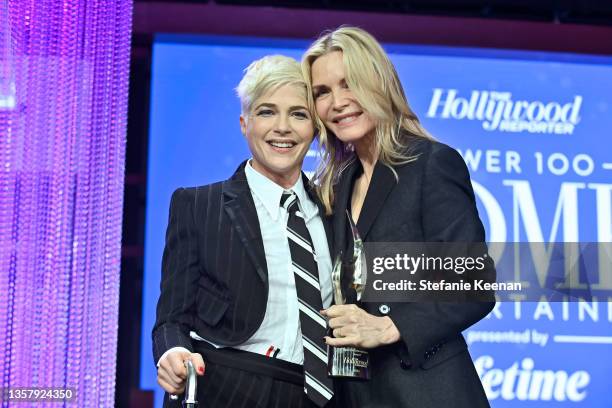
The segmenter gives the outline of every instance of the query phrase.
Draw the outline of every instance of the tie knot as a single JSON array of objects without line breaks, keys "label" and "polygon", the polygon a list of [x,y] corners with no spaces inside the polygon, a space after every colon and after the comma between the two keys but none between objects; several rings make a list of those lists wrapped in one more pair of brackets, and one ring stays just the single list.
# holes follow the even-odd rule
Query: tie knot
[{"label": "tie knot", "polygon": [[294,192],[284,192],[281,197],[280,205],[284,208],[290,213],[297,211],[298,207],[296,204],[297,204],[297,197]]}]

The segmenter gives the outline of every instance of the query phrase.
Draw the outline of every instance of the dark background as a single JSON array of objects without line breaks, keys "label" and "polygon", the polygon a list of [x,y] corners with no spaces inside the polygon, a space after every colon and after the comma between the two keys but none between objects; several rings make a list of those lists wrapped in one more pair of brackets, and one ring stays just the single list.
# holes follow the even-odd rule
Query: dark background
[{"label": "dark background", "polygon": [[144,237],[152,44],[155,33],[189,33],[315,39],[324,29],[333,29],[342,24],[357,25],[369,31],[381,42],[549,51],[612,55],[612,0],[379,0],[321,0],[317,1],[295,0],[268,1],[254,0],[228,0],[171,2],[136,0],[134,4],[126,162],[119,326],[115,399],[117,407],[150,408],[153,404],[152,393],[139,390],[141,317]]}]

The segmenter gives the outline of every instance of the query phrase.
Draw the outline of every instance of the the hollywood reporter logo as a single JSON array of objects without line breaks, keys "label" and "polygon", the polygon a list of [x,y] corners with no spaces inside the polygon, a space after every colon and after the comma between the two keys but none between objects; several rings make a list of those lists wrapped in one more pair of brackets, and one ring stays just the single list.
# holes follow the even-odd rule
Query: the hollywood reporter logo
[{"label": "the hollywood reporter logo", "polygon": [[457,89],[450,89],[434,88],[433,93],[426,116],[432,118],[481,121],[484,130],[491,131],[566,134],[572,134],[576,125],[580,122],[580,111],[583,98],[579,95],[575,95],[573,100],[560,102],[549,102],[521,100],[514,100],[511,92],[504,92],[477,90],[473,90],[469,96],[462,96]]}]

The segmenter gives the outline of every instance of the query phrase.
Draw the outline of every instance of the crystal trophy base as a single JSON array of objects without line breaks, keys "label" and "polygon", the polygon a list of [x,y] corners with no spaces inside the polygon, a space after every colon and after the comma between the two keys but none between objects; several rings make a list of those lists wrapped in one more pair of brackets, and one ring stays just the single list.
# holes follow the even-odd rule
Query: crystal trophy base
[{"label": "crystal trophy base", "polygon": [[328,373],[329,377],[340,378],[368,379],[370,378],[369,367],[369,352],[352,347],[338,347],[328,346]]}]

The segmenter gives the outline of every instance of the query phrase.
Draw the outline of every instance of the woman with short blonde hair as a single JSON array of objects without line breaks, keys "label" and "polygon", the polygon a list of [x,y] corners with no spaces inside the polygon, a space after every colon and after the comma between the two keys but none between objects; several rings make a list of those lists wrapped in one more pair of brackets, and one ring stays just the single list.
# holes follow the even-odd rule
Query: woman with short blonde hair
[{"label": "woman with short blonde hair", "polygon": [[326,330],[323,318],[316,313],[331,304],[331,262],[327,238],[328,224],[318,211],[319,203],[301,170],[304,159],[312,143],[315,132],[311,107],[308,103],[307,87],[298,62],[288,57],[275,55],[262,58],[250,64],[237,88],[241,103],[240,127],[252,156],[241,163],[229,179],[205,185],[178,189],[172,194],[162,265],[162,271],[156,321],[152,334],[158,383],[166,392],[164,407],[180,407],[177,395],[185,391],[187,374],[186,361],[191,361],[198,374],[197,398],[203,405],[218,408],[287,407],[304,408],[334,406],[332,381],[327,377],[324,338]]}]

